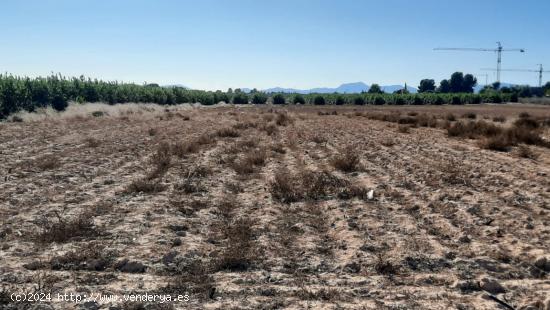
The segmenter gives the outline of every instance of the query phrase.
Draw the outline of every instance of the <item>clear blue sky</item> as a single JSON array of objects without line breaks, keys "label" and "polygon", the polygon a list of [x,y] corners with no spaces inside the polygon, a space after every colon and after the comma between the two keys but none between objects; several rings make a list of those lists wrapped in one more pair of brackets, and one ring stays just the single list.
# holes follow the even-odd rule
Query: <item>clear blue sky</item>
[{"label": "clear blue sky", "polygon": [[[550,71],[550,0],[491,0],[465,1],[428,0],[424,1],[392,0],[388,1],[262,0],[199,0],[193,1],[143,0],[7,0],[0,2],[0,72],[34,76],[57,72],[72,76],[84,75],[98,78],[141,83],[145,81],[163,84],[181,84],[199,89],[223,89],[240,87],[263,88],[276,86],[302,88],[322,86],[337,86],[342,83],[360,81],[385,85],[406,83],[415,87],[422,78],[444,79],[456,70],[481,75],[480,67],[495,67],[496,55],[490,52],[434,52],[433,47],[494,47],[499,40],[506,47],[521,47],[527,50],[526,54],[508,53],[503,54],[503,68],[536,68],[536,64],[543,63]],[[506,82],[537,84],[536,73],[503,73],[502,80]],[[494,74],[489,72],[489,81],[494,80]]]}]

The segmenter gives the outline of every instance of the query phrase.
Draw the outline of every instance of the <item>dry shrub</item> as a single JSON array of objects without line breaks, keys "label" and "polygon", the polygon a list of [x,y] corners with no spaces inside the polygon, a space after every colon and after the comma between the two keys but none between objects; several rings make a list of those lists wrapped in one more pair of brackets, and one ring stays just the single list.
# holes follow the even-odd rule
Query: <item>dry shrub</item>
[{"label": "dry shrub", "polygon": [[158,178],[162,176],[166,173],[170,166],[171,162],[171,149],[170,145],[166,142],[161,142],[157,147],[156,152],[151,156],[150,163],[153,165],[153,169],[147,174],[146,178],[151,180],[152,179]]},{"label": "dry shrub", "polygon": [[274,179],[271,183],[271,193],[273,198],[277,201],[284,203],[290,203],[299,201],[305,199],[318,200],[338,196],[341,192],[345,191],[349,184],[346,180],[341,179],[327,171],[303,171],[294,175],[284,168],[275,174]]},{"label": "dry shrub", "polygon": [[254,234],[252,229],[254,222],[248,218],[240,218],[235,220],[229,225],[224,228],[224,233],[227,238],[226,242],[226,246],[222,251],[221,255],[216,259],[215,268],[218,271],[226,270],[233,271],[247,271],[258,258],[258,250],[254,240]]},{"label": "dry shrub", "polygon": [[94,148],[98,147],[101,143],[101,141],[95,138],[91,137],[88,137],[84,139],[85,144],[89,147]]},{"label": "dry shrub", "polygon": [[307,288],[302,288],[294,293],[294,296],[299,298],[302,300],[319,300],[323,301],[332,302],[341,300],[345,300],[345,293],[335,288],[321,288],[315,291],[306,289]]},{"label": "dry shrub", "polygon": [[277,113],[276,119],[275,121],[278,126],[286,126],[293,123],[294,121],[290,116],[288,113],[284,112],[279,112],[281,113]]},{"label": "dry shrub", "polygon": [[216,213],[220,216],[226,221],[232,218],[235,212],[240,206],[239,202],[237,200],[235,195],[224,195],[216,205],[216,209],[217,209]]},{"label": "dry shrub", "polygon": [[43,171],[50,170],[57,168],[61,165],[61,163],[59,159],[56,155],[52,154],[47,154],[49,155],[44,155],[39,157],[34,160],[34,166]]},{"label": "dry shrub", "polygon": [[269,123],[261,127],[261,130],[265,132],[268,136],[272,136],[278,133],[279,131],[279,130],[276,125],[272,123]]},{"label": "dry shrub", "polygon": [[416,124],[417,122],[417,118],[413,117],[410,117],[406,116],[404,117],[400,117],[397,121],[398,124]]},{"label": "dry shrub", "polygon": [[257,124],[259,123],[250,121],[246,121],[244,122],[240,122],[231,126],[235,129],[242,130],[250,128],[255,128],[259,125]]},{"label": "dry shrub", "polygon": [[239,175],[246,175],[251,174],[255,172],[254,166],[247,163],[246,159],[241,159],[239,160],[235,160],[230,163],[231,168]]},{"label": "dry shrub", "polygon": [[462,115],[462,118],[474,119],[478,118],[477,117],[476,113],[472,112],[467,112]]},{"label": "dry shrub", "polygon": [[54,221],[48,217],[44,217],[38,222],[39,231],[35,236],[35,240],[42,243],[65,242],[75,238],[85,238],[97,236],[98,234],[94,226],[91,214],[85,212],[71,218],[69,217],[65,218],[56,212]]},{"label": "dry shrub", "polygon": [[519,157],[531,159],[535,160],[538,159],[539,155],[539,154],[533,151],[532,149],[525,145],[520,145],[517,150],[517,154]]},{"label": "dry shrub", "polygon": [[203,146],[213,144],[216,142],[215,137],[213,134],[202,134],[194,140],[198,145]]},{"label": "dry shrub", "polygon": [[187,194],[202,192],[206,191],[206,189],[202,184],[201,180],[197,178],[191,177],[184,177],[182,181],[174,186],[175,190],[182,191]]},{"label": "dry shrub", "polygon": [[344,172],[352,172],[358,170],[360,163],[360,159],[358,151],[352,146],[347,146],[339,152],[340,153],[332,158],[331,163],[335,168]]},{"label": "dry shrub", "polygon": [[283,203],[290,203],[298,201],[301,199],[302,195],[300,188],[291,174],[287,169],[280,169],[274,174],[274,179],[271,183],[271,193],[274,199]]},{"label": "dry shrub", "polygon": [[419,113],[412,111],[414,112],[408,112],[407,115],[410,116],[417,116],[418,114]]},{"label": "dry shrub", "polygon": [[213,269],[210,265],[198,259],[196,259],[187,264],[179,264],[175,273],[169,281],[167,286],[162,291],[171,294],[181,294],[181,292],[188,292],[192,293],[194,297],[197,297],[201,300],[206,300],[214,298],[215,290],[215,282],[212,276]]},{"label": "dry shrub", "polygon": [[390,276],[397,274],[399,271],[399,266],[391,262],[387,256],[383,254],[379,253],[378,255],[377,253],[377,258],[375,263],[374,268],[379,274]]},{"label": "dry shrub", "polygon": [[469,168],[464,166],[464,164],[453,160],[449,160],[435,164],[435,167],[443,174],[438,177],[436,183],[440,180],[448,184],[453,185],[462,185],[471,186],[471,179],[469,176]]},{"label": "dry shrub", "polygon": [[167,187],[165,185],[154,179],[142,178],[144,179],[135,179],[127,186],[126,191],[128,193],[156,193],[164,191]]},{"label": "dry shrub", "polygon": [[531,115],[527,112],[522,112],[518,114],[519,118],[529,118],[530,116]]},{"label": "dry shrub", "polygon": [[78,270],[99,271],[103,271],[114,263],[117,255],[114,251],[107,250],[105,246],[100,244],[97,242],[93,242],[89,243],[84,243],[84,245],[76,250],[70,251],[60,256],[53,257],[50,261],[50,266],[52,270]]},{"label": "dry shrub", "polygon": [[452,113],[448,113],[445,115],[445,119],[448,121],[456,121],[456,116]]},{"label": "dry shrub", "polygon": [[393,139],[389,137],[384,137],[380,142],[380,144],[386,147],[391,147],[395,145],[396,145],[396,141]]},{"label": "dry shrub", "polygon": [[506,117],[502,116],[496,116],[492,118],[493,122],[497,122],[502,123],[506,122]]},{"label": "dry shrub", "polygon": [[324,199],[337,194],[350,184],[348,182],[333,175],[327,171],[305,171],[298,175],[302,191],[306,198],[315,200]]},{"label": "dry shrub", "polygon": [[403,133],[410,133],[410,126],[404,125],[398,125],[397,130],[398,128],[398,132]]},{"label": "dry shrub", "polygon": [[182,158],[189,154],[196,153],[200,150],[200,146],[197,142],[193,140],[191,141],[177,142],[173,145],[172,149],[172,153],[176,156]]},{"label": "dry shrub", "polygon": [[271,150],[279,154],[285,154],[286,152],[285,147],[283,143],[275,143],[271,145]]},{"label": "dry shrub", "polygon": [[523,127],[529,129],[535,129],[539,128],[539,124],[536,120],[529,118],[519,118],[514,122],[514,126],[517,127]]},{"label": "dry shrub", "polygon": [[183,171],[182,178],[181,182],[175,185],[175,189],[183,192],[187,194],[206,191],[206,188],[202,184],[202,179],[212,173],[211,169],[208,167],[199,165],[195,165],[189,167]]},{"label": "dry shrub", "polygon": [[324,135],[318,134],[314,134],[311,139],[311,141],[316,143],[319,144],[326,144],[328,140],[328,138]]},{"label": "dry shrub", "polygon": [[487,122],[483,121],[478,121],[476,122],[467,122],[469,123],[459,122],[453,123],[447,130],[448,136],[456,137],[460,137],[475,138],[483,136],[495,136],[500,134],[503,132],[503,128]]},{"label": "dry shrub", "polygon": [[240,136],[240,133],[236,129],[227,127],[228,128],[223,128],[218,130],[216,133],[216,134],[218,137],[222,137],[235,138]]},{"label": "dry shrub", "polygon": [[207,176],[212,174],[212,169],[209,167],[202,165],[192,165],[183,170],[183,173],[184,177],[203,178]]},{"label": "dry shrub", "polygon": [[258,142],[256,140],[250,139],[246,139],[248,140],[240,141],[239,140],[238,146],[241,148],[254,148],[258,146]]},{"label": "dry shrub", "polygon": [[484,149],[492,150],[497,151],[504,152],[508,152],[510,149],[512,144],[513,144],[506,135],[500,134],[502,135],[493,136],[485,138],[484,138],[479,142],[479,146]]},{"label": "dry shrub", "polygon": [[425,127],[436,128],[438,124],[437,119],[435,116],[429,116],[426,114],[420,114],[416,119],[416,125],[423,127]]}]

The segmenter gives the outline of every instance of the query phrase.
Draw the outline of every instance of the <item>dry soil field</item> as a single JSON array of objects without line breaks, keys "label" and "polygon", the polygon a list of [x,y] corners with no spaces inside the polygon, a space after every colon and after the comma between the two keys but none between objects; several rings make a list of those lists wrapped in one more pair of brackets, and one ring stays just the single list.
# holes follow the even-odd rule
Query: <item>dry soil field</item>
[{"label": "dry soil field", "polygon": [[[73,114],[14,123],[0,123],[0,308],[12,309],[448,309],[550,309],[550,149],[542,144],[549,142],[549,107],[521,105],[478,106],[472,107],[231,107],[158,107],[134,106],[121,112],[93,113]],[[540,145],[515,145],[503,152],[482,148],[481,139],[448,136],[446,128],[458,122],[483,122],[510,128],[523,111],[522,119],[535,119]],[[173,303],[119,301],[63,302],[54,298],[59,292],[90,296],[134,294],[188,294],[190,300]],[[51,292],[52,302],[13,302],[11,293]],[[382,120],[384,115],[395,115],[401,124]]]}]

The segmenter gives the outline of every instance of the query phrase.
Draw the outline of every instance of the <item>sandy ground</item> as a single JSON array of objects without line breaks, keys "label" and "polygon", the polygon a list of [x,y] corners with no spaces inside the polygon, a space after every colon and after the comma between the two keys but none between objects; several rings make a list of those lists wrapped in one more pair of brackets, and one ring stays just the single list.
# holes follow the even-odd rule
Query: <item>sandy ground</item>
[{"label": "sandy ground", "polygon": [[[283,108],[229,107],[200,108],[187,106],[137,112],[111,113],[93,117],[90,113],[33,119],[18,123],[0,123],[0,308],[10,309],[148,309],[550,309],[549,293],[550,243],[550,149],[530,146],[537,159],[520,158],[515,152],[497,152],[480,149],[475,141],[447,137],[445,130],[437,128],[410,128],[409,132],[400,132],[396,124],[364,118],[362,112],[400,110],[405,114],[413,110],[441,116],[475,111],[477,118],[503,116],[510,122],[522,111],[535,116],[550,116],[549,107],[518,105],[480,106],[472,107],[322,107]],[[190,300],[176,303],[105,301],[73,303],[56,300],[39,302],[12,302],[9,294],[25,292],[70,293],[90,296],[100,294],[188,294]],[[346,172],[335,168],[335,159],[352,149],[359,162]]]}]

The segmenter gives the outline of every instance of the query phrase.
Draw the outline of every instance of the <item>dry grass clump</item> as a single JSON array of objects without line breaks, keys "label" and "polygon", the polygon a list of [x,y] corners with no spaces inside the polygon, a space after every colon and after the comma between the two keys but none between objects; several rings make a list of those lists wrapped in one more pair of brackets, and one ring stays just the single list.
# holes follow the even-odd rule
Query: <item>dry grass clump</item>
[{"label": "dry grass clump", "polygon": [[116,252],[107,250],[104,245],[102,245],[97,242],[93,242],[91,243],[86,243],[81,247],[75,250],[67,252],[60,256],[53,257],[49,263],[52,270],[80,270],[99,271],[103,271],[113,264],[117,256]]},{"label": "dry grass clump", "polygon": [[235,138],[240,136],[240,133],[236,129],[228,127],[220,129],[216,132],[216,134],[218,137],[222,137]]},{"label": "dry grass clump", "polygon": [[202,165],[191,165],[183,170],[183,175],[186,177],[204,178],[205,177],[212,174],[212,170],[210,167]]},{"label": "dry grass clump", "polygon": [[268,157],[267,153],[265,149],[252,149],[245,154],[241,159],[236,159],[231,162],[230,165],[235,171],[237,174],[242,175],[251,174],[255,172],[255,167],[260,167],[265,165]]},{"label": "dry grass clump", "polygon": [[436,117],[432,115],[433,116],[429,116],[426,114],[421,114],[416,117],[416,121],[415,123],[417,126],[424,127],[436,128],[438,126],[438,122]]},{"label": "dry grass clump", "polygon": [[176,142],[172,147],[172,153],[176,156],[182,158],[189,154],[196,153],[200,150],[200,144],[197,143],[197,141],[191,140],[192,141]]},{"label": "dry grass clump", "polygon": [[168,170],[170,166],[171,162],[171,158],[172,150],[170,146],[167,142],[163,142],[158,145],[156,150],[150,159],[150,163],[153,165],[153,169],[147,174],[146,178],[150,180],[153,179],[158,178],[164,175]]},{"label": "dry grass clump", "polygon": [[538,159],[539,155],[539,154],[535,152],[529,147],[525,145],[520,145],[517,150],[517,154],[519,157],[531,159],[535,160]]},{"label": "dry grass clump", "polygon": [[493,136],[485,138],[482,138],[482,139],[478,144],[481,148],[491,150],[502,152],[508,152],[510,149],[512,144],[511,142],[506,135],[500,135],[496,136]]},{"label": "dry grass clump", "polygon": [[357,171],[360,167],[360,159],[358,151],[352,146],[347,146],[339,152],[340,153],[332,158],[331,163],[335,168],[344,172],[350,172]]},{"label": "dry grass clump", "polygon": [[274,179],[271,183],[271,193],[273,198],[277,201],[284,203],[290,203],[299,201],[304,199],[319,200],[337,196],[349,186],[349,182],[339,178],[327,171],[303,171],[294,175],[285,169],[283,169],[274,174]]},{"label": "dry grass clump", "polygon": [[326,144],[328,142],[328,138],[324,135],[316,133],[311,137],[311,141],[316,143],[317,144]]},{"label": "dry grass clump", "polygon": [[257,122],[249,121],[243,121],[245,122],[240,122],[236,124],[233,125],[232,128],[240,130],[244,130],[250,128],[257,128],[258,124]]},{"label": "dry grass clump", "polygon": [[532,145],[536,145],[550,147],[549,143],[543,140],[538,129],[538,124],[530,119],[525,118],[517,120],[512,127],[508,128],[501,127],[484,121],[470,122],[468,123],[458,122],[450,126],[447,130],[449,136],[461,137],[465,137],[473,139],[482,139],[479,145],[483,148],[498,151],[509,151],[511,147],[521,143]]},{"label": "dry grass clump", "polygon": [[179,142],[175,143],[172,147],[172,153],[178,157],[183,158],[189,154],[196,153],[200,151],[201,147],[215,143],[216,141],[213,135],[209,134],[203,134],[196,138],[187,141]]},{"label": "dry grass clump", "polygon": [[208,167],[200,165],[194,165],[189,167],[183,171],[182,178],[181,182],[175,185],[174,188],[188,194],[206,191],[206,187],[202,185],[202,179],[211,174],[212,170]]},{"label": "dry grass clump", "polygon": [[61,162],[57,156],[53,154],[49,154],[38,157],[34,161],[34,166],[40,170],[44,171],[49,170],[51,170],[57,168],[61,165]]},{"label": "dry grass clump", "polygon": [[85,144],[89,147],[94,148],[98,147],[101,143],[101,141],[95,138],[91,137],[88,137],[84,139]]},{"label": "dry grass clump", "polygon": [[448,113],[445,115],[445,119],[448,121],[456,121],[456,116],[452,113]]},{"label": "dry grass clump", "polygon": [[493,122],[497,122],[502,123],[506,122],[506,117],[502,116],[496,116],[492,118]]},{"label": "dry grass clump", "polygon": [[39,231],[35,236],[35,240],[40,243],[65,242],[77,238],[84,238],[97,236],[98,234],[94,226],[91,213],[82,213],[74,217],[63,217],[56,212],[54,220],[48,217],[44,217],[38,222]]},{"label": "dry grass clump", "polygon": [[269,123],[264,125],[259,129],[265,132],[268,136],[272,136],[278,133],[279,131],[279,130],[276,125],[272,123]]},{"label": "dry grass clump", "polygon": [[293,123],[294,121],[287,112],[279,112],[276,117],[275,122],[278,126],[286,126]]},{"label": "dry grass clump", "polygon": [[376,261],[374,267],[377,273],[388,276],[396,275],[399,271],[399,266],[390,261],[387,255],[382,254],[378,253]]},{"label": "dry grass clump", "polygon": [[243,148],[254,148],[258,146],[258,142],[256,140],[252,139],[246,139],[248,140],[239,141],[237,144],[238,147]]},{"label": "dry grass clump", "polygon": [[311,290],[303,288],[293,293],[293,295],[301,300],[317,300],[331,302],[338,301],[346,299],[345,293],[335,288],[321,288],[317,290]]},{"label": "dry grass clump", "polygon": [[167,186],[154,179],[143,178],[141,179],[136,179],[131,182],[126,188],[126,193],[156,193],[164,191]]},{"label": "dry grass clump", "polygon": [[215,270],[220,271],[226,270],[235,272],[236,271],[245,271],[249,269],[258,258],[258,249],[254,240],[254,234],[252,229],[254,222],[248,218],[240,218],[235,220],[229,225],[224,228],[224,233],[227,238],[226,245],[221,254],[215,261]]},{"label": "dry grass clump", "polygon": [[514,122],[514,126],[519,127],[523,127],[529,129],[535,129],[539,128],[539,124],[536,120],[529,118],[519,118]]},{"label": "dry grass clump", "polygon": [[399,133],[410,133],[410,126],[406,125],[398,125],[397,129]]},{"label": "dry grass clump", "polygon": [[315,200],[324,199],[336,195],[350,184],[344,180],[337,177],[327,171],[304,171],[298,176],[301,184],[302,191],[306,198]]},{"label": "dry grass clump", "polygon": [[462,115],[462,118],[472,119],[476,119],[477,118],[477,114],[473,112],[467,112]]},{"label": "dry grass clump", "polygon": [[213,271],[211,265],[198,259],[196,259],[187,264],[179,264],[175,273],[168,282],[168,284],[162,291],[169,294],[181,294],[181,292],[190,292],[193,297],[203,300],[213,299],[216,290],[215,285],[215,281],[212,275]]},{"label": "dry grass clump", "polygon": [[499,134],[503,132],[503,128],[487,122],[483,121],[478,121],[476,122],[467,122],[469,123],[459,122],[453,123],[447,130],[448,135],[452,137],[464,137],[474,139],[481,136],[494,136]]},{"label": "dry grass clump", "polygon": [[273,143],[270,147],[271,150],[276,153],[281,154],[285,154],[286,152],[285,146],[284,144],[279,142],[280,143]]},{"label": "dry grass clump", "polygon": [[290,203],[299,201],[302,197],[302,193],[295,179],[291,173],[286,169],[282,169],[275,172],[274,179],[271,183],[271,193],[274,199],[283,203]]},{"label": "dry grass clump", "polygon": [[216,213],[220,216],[221,216],[223,220],[228,221],[233,218],[233,216],[236,210],[240,208],[241,206],[237,200],[235,195],[224,195],[216,205]]}]

